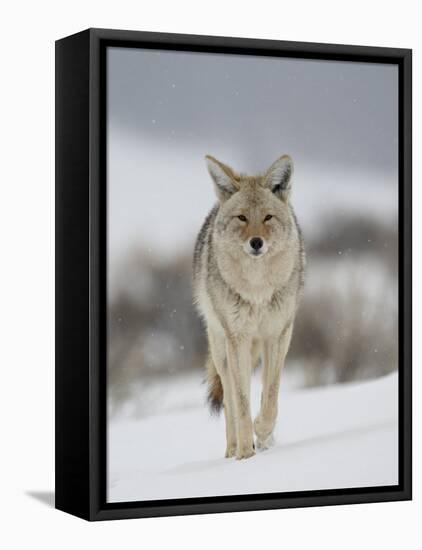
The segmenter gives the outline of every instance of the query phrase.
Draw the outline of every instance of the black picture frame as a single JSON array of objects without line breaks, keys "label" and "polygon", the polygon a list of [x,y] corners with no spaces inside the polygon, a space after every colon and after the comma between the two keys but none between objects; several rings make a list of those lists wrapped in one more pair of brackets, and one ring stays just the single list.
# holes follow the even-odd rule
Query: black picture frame
[{"label": "black picture frame", "polygon": [[[412,51],[407,49],[307,43],[99,29],[89,29],[56,42],[56,501],[56,508],[88,520],[98,520],[253,510],[405,500],[412,498],[411,294],[412,73]],[[107,206],[106,201],[106,72],[105,53],[108,46],[129,47],[312,59],[390,63],[398,65],[399,83],[399,127],[398,146],[399,170],[399,484],[395,486],[328,490],[119,503],[106,503],[106,251]]]}]

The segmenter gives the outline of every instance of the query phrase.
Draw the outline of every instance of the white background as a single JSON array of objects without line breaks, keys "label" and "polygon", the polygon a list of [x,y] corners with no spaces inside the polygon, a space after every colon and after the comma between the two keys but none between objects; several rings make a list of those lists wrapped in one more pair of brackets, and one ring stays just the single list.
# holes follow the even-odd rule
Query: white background
[{"label": "white background", "polygon": [[[2,29],[1,34],[0,128],[2,143],[0,167],[1,335],[0,361],[1,373],[0,420],[1,424],[0,543],[4,548],[88,548],[166,547],[183,548],[299,548],[303,547],[322,548],[420,547],[421,481],[418,465],[421,459],[420,417],[421,405],[418,396],[421,380],[419,367],[420,347],[416,340],[414,358],[414,429],[415,502],[360,505],[112,522],[90,524],[54,510],[28,493],[53,491],[54,469],[54,216],[54,40],[89,27],[98,27],[385,46],[414,48],[414,126],[416,136],[420,128],[421,64],[422,41],[417,2],[406,0],[400,2],[357,0],[349,3],[323,0],[286,2],[262,0],[258,3],[219,1],[186,2],[96,1],[50,2],[49,1],[3,3],[1,10]],[[421,141],[415,138],[414,197],[416,206],[420,201],[420,163],[417,157]],[[416,246],[414,280],[421,280],[420,257]],[[420,216],[416,215],[414,241],[418,242],[421,231]],[[415,285],[415,310],[420,304],[421,286]],[[418,328],[421,316],[416,311],[414,323]]]}]

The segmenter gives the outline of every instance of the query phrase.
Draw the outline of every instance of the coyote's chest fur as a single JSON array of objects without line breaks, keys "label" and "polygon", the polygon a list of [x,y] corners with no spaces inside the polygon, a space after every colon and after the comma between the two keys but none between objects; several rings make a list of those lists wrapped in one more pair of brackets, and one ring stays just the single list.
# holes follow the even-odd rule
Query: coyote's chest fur
[{"label": "coyote's chest fur", "polygon": [[289,292],[289,286],[294,285],[294,264],[292,254],[280,254],[275,258],[258,260],[246,258],[242,258],[243,250],[239,256],[222,252],[209,260],[208,266],[209,270],[205,275],[203,287],[198,297],[198,305],[205,318],[214,325],[215,329],[224,330],[228,329],[235,334],[249,335],[254,338],[261,338],[279,333],[287,323],[291,321],[294,313],[295,303],[295,293]]}]

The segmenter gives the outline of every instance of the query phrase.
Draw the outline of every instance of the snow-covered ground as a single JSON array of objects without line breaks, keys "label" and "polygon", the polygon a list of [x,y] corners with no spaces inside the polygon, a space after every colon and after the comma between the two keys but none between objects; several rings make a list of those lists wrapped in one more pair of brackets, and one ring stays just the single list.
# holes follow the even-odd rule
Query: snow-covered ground
[{"label": "snow-covered ground", "polygon": [[[109,502],[213,496],[389,485],[398,484],[398,375],[394,373],[377,380],[312,389],[294,389],[294,384],[283,384],[279,399],[279,418],[276,430],[276,443],[274,447],[247,460],[223,459],[225,448],[223,415],[218,419],[211,417],[203,403],[204,388],[196,376],[157,386],[149,391],[149,414],[138,416],[133,408],[110,418],[108,436],[108,498]],[[252,387],[253,411],[256,415],[259,402],[260,383],[255,375]]]}]

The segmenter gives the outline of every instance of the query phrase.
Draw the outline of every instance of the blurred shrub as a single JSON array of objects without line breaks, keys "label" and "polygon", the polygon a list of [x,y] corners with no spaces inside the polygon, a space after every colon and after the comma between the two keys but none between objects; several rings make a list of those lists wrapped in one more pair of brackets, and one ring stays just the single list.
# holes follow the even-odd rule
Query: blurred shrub
[{"label": "blurred shrub", "polygon": [[167,263],[156,262],[146,255],[139,252],[130,257],[121,267],[116,277],[118,281],[116,290],[109,300],[108,339],[108,381],[111,397],[120,402],[130,395],[133,383],[139,380],[147,383],[149,378],[202,367],[206,349],[206,342],[204,329],[192,303],[191,275],[191,257],[182,257]]},{"label": "blurred shrub", "polygon": [[307,270],[305,292],[297,317],[287,363],[289,369],[289,360],[296,359],[291,365],[301,369],[304,383],[311,386],[350,381],[379,376],[390,372],[397,368],[398,354],[398,242],[397,220],[387,225],[375,218],[360,216],[330,217],[322,224],[316,236],[305,236],[307,252]]},{"label": "blurred shrub", "polygon": [[307,243],[308,254],[311,258],[328,259],[341,255],[345,257],[358,254],[370,254],[377,258],[393,275],[397,276],[398,232],[398,219],[389,224],[380,223],[377,218],[360,215],[354,216],[349,215],[343,216],[328,216],[325,222],[320,226],[317,236],[311,237]]},{"label": "blurred shrub", "polygon": [[358,380],[380,376],[391,372],[397,368],[398,352],[398,319],[394,299],[395,293],[386,285],[381,285],[380,292],[373,297],[364,286],[360,286],[356,281],[345,281],[342,291],[323,282],[318,290],[306,294],[300,308],[296,321],[291,345],[287,361],[287,369],[291,365],[301,370],[301,378],[306,386],[314,386]]}]

